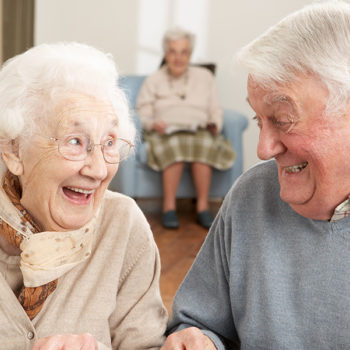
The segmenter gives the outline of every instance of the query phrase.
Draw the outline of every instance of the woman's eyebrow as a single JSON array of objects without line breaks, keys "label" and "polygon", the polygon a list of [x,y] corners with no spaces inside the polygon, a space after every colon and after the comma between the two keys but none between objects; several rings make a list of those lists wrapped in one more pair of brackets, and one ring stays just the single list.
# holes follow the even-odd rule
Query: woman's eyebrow
[{"label": "woman's eyebrow", "polygon": [[[87,126],[90,124],[87,122],[75,120],[74,121],[70,120],[72,121],[66,121],[65,125],[63,126],[67,127],[71,127],[78,128],[86,126]],[[106,121],[110,123],[111,127],[115,127],[119,125],[119,120],[114,115],[113,118],[112,118]]]}]

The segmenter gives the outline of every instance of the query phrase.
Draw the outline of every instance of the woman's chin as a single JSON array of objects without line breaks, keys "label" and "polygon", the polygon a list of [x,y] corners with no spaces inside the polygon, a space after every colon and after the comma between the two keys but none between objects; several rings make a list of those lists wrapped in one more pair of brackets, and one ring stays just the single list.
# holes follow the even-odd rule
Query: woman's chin
[{"label": "woman's chin", "polygon": [[92,219],[93,215],[89,214],[90,215],[85,215],[81,216],[77,215],[73,215],[62,217],[60,217],[56,219],[54,219],[50,222],[44,227],[45,231],[58,231],[56,232],[63,231],[61,232],[77,230],[81,228],[87,224]]}]

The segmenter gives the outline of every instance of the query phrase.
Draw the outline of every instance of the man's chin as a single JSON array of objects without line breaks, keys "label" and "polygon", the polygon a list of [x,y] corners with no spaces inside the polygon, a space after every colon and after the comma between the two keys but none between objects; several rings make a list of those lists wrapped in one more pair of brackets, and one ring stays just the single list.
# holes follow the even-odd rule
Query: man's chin
[{"label": "man's chin", "polygon": [[295,206],[304,205],[308,203],[311,197],[312,196],[309,196],[304,193],[297,193],[300,191],[294,191],[294,192],[290,190],[286,191],[282,191],[281,189],[280,195],[281,199],[285,202],[292,206]]}]

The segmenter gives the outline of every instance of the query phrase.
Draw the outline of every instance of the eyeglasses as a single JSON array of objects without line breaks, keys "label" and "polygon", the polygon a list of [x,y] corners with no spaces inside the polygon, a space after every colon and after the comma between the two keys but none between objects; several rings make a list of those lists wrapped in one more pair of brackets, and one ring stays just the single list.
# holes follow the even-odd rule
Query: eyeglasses
[{"label": "eyeglasses", "polygon": [[110,138],[106,140],[103,144],[96,144],[92,143],[89,137],[85,135],[76,134],[72,135],[69,135],[62,139],[58,139],[50,136],[50,140],[57,142],[58,147],[58,151],[65,159],[74,161],[78,161],[85,160],[89,153],[93,152],[95,146],[100,146],[103,154],[104,160],[108,163],[112,164],[116,164],[121,162],[127,158],[131,150],[134,146],[131,142],[125,139],[121,138]]}]

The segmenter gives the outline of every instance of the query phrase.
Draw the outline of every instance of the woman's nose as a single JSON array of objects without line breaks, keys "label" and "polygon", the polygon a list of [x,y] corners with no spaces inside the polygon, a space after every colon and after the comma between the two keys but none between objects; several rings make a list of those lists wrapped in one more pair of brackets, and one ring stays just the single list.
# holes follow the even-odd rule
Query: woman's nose
[{"label": "woman's nose", "polygon": [[280,138],[280,132],[272,127],[268,126],[263,126],[260,131],[258,144],[257,149],[257,153],[258,157],[262,160],[268,160],[275,157],[282,153],[286,151],[286,147],[283,143]]},{"label": "woman's nose", "polygon": [[88,154],[86,159],[85,161],[85,165],[83,170],[84,174],[97,179],[99,180],[103,180],[107,175],[107,166],[103,153],[103,149],[100,144],[96,144],[91,150]]}]

